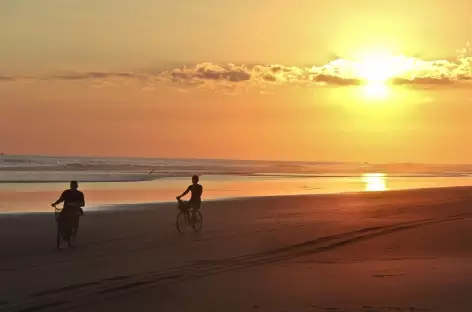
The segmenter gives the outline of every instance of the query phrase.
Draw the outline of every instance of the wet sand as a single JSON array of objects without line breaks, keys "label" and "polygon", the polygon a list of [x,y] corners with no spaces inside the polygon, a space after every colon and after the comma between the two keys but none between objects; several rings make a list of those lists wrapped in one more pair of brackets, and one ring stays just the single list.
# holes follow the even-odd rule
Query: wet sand
[{"label": "wet sand", "polygon": [[78,248],[59,251],[55,250],[55,222],[52,214],[1,215],[0,220],[1,257],[0,262],[0,310],[13,311],[317,311],[472,311],[472,271],[472,191],[469,187],[333,195],[271,197],[207,202],[202,208],[204,223],[202,233],[187,232],[180,235],[175,228],[176,207],[172,204],[143,204],[130,209],[87,212],[81,221]]}]

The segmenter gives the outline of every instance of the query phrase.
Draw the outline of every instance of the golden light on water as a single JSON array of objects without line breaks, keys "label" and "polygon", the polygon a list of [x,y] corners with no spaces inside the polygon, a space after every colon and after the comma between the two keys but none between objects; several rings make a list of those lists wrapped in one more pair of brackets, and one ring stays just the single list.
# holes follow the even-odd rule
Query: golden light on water
[{"label": "golden light on water", "polygon": [[386,181],[385,174],[379,173],[367,173],[362,175],[362,180],[365,184],[365,191],[384,191],[387,189],[386,185]]}]

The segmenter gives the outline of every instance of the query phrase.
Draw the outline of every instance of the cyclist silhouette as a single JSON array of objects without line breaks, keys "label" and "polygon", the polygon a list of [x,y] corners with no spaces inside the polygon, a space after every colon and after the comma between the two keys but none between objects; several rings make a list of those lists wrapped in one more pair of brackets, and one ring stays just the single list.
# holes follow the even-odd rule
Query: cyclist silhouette
[{"label": "cyclist silhouette", "polygon": [[201,203],[201,198],[203,191],[203,186],[198,183],[199,181],[199,177],[195,174],[192,178],[192,185],[191,185],[179,196],[176,198],[179,200],[184,196],[190,192],[191,192],[191,197],[189,201],[190,206],[193,208],[191,223],[195,223],[196,219],[196,211],[200,209]]},{"label": "cyclist silhouette", "polygon": [[84,194],[78,190],[78,181],[70,181],[70,189],[64,191],[61,195],[59,199],[55,202],[50,205],[55,208],[59,203],[64,202],[63,208],[59,216],[58,221],[65,221],[71,226],[78,230],[79,220],[79,216],[83,214],[83,208],[85,204]]}]

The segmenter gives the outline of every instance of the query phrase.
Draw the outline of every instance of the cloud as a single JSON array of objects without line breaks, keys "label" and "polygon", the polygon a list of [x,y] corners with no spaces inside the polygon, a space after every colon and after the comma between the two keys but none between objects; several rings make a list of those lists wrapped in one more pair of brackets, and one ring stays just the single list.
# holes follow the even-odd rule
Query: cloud
[{"label": "cloud", "polygon": [[[128,86],[134,84],[144,91],[154,91],[158,85],[167,85],[174,90],[183,90],[192,88],[218,90],[228,94],[232,94],[248,88],[258,88],[262,90],[282,85],[289,85],[298,87],[345,86],[355,86],[367,83],[355,72],[359,64],[355,62],[343,59],[338,59],[321,66],[301,67],[276,64],[245,65],[204,63],[176,68],[161,70],[144,70],[125,72],[101,72],[97,71],[87,72],[63,72],[46,74],[35,76],[0,76],[0,82],[13,82],[21,80],[62,81],[91,81],[92,86],[96,88]],[[427,61],[404,57],[400,59],[411,67],[396,75],[387,82],[393,85],[429,88],[434,87],[469,84],[472,80],[472,57],[462,56],[455,60],[439,60]]]},{"label": "cloud", "polygon": [[[397,85],[413,85],[411,86],[418,85],[449,85],[454,84],[455,81],[451,79],[448,77],[442,77],[438,78],[434,77],[414,77],[410,79],[406,78],[393,78],[392,80],[392,84]],[[467,79],[458,79],[461,80],[469,80]]]},{"label": "cloud", "polygon": [[71,80],[81,80],[96,79],[119,78],[132,78],[136,76],[132,73],[122,72],[112,73],[114,72],[87,72],[83,73],[72,72],[68,73],[60,74],[55,74],[44,77],[44,79],[48,79]]},{"label": "cloud", "polygon": [[246,81],[251,79],[251,75],[244,66],[238,66],[231,64],[225,66],[217,65],[210,63],[203,63],[199,64],[192,68],[188,68],[176,69],[172,70],[170,74],[174,78],[186,80],[194,79],[209,80],[223,80],[227,81],[236,82]]},{"label": "cloud", "polygon": [[353,85],[358,85],[362,84],[362,81],[358,79],[354,78],[348,78],[335,75],[331,74],[319,74],[315,76],[313,76],[313,81],[330,85],[346,86]]},{"label": "cloud", "polygon": [[16,80],[15,77],[0,76],[0,82],[5,82],[14,81]]}]

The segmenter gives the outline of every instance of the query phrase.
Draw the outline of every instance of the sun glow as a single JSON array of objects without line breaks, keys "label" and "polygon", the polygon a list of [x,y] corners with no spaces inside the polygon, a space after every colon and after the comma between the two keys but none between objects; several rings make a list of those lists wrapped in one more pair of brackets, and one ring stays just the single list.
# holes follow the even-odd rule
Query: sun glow
[{"label": "sun glow", "polygon": [[394,57],[387,54],[379,54],[373,53],[363,56],[355,65],[355,74],[360,78],[366,81],[367,84],[374,83],[385,83],[392,77],[396,75],[397,69],[394,65]]},{"label": "sun glow", "polygon": [[398,56],[385,52],[380,52],[375,52],[365,53],[354,62],[353,67],[353,75],[361,80],[364,84],[364,92],[367,97],[372,98],[384,98],[388,96],[389,92],[388,82],[393,78],[403,75],[414,68],[414,59],[403,56]]},{"label": "sun glow", "polygon": [[381,99],[386,98],[389,94],[389,88],[385,83],[381,83],[374,82],[370,83],[367,83],[363,88],[363,92],[368,98],[377,99]]}]

